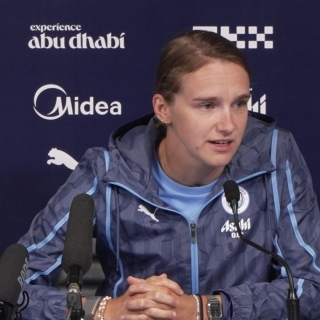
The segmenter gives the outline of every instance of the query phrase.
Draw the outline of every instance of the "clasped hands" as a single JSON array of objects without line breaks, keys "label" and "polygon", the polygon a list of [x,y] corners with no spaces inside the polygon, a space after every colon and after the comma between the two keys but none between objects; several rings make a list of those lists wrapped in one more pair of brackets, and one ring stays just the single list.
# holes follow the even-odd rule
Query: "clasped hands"
[{"label": "clasped hands", "polygon": [[128,279],[129,287],[125,294],[115,299],[110,300],[107,306],[105,316],[105,320],[157,320],[159,319],[192,320],[196,318],[196,302],[193,297],[185,294],[178,284],[171,280],[164,274],[157,276],[153,276],[145,280],[136,278],[129,276]]}]

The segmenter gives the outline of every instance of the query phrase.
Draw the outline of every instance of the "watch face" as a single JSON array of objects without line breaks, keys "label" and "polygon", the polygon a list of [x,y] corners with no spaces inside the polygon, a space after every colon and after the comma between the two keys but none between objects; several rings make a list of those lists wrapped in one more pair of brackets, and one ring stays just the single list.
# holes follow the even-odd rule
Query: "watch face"
[{"label": "watch face", "polygon": [[207,296],[208,300],[208,306],[207,312],[208,310],[208,316],[210,320],[222,319],[222,312],[220,302],[213,296]]},{"label": "watch face", "polygon": [[211,302],[210,307],[210,312],[212,319],[221,318],[222,314],[221,313],[220,307],[217,303],[213,304]]}]

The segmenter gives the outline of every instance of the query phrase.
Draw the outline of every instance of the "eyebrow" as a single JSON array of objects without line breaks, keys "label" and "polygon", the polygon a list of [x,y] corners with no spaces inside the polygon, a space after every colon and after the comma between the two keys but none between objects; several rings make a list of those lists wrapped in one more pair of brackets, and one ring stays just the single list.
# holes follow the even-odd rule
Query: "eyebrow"
[{"label": "eyebrow", "polygon": [[[220,99],[217,97],[201,97],[197,98],[191,100],[197,102],[216,101]],[[243,94],[238,96],[233,100],[237,101],[235,100],[240,100],[245,99],[249,100],[251,96],[250,94]]]}]

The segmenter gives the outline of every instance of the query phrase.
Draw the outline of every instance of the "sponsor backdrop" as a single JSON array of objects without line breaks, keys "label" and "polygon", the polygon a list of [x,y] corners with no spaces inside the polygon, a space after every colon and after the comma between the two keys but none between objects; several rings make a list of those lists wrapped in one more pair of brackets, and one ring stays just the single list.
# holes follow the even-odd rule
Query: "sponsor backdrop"
[{"label": "sponsor backdrop", "polygon": [[292,131],[306,159],[313,177],[316,194],[320,192],[319,142],[320,138],[319,123],[320,110],[319,85],[320,2],[316,0],[257,0],[215,0],[154,1],[138,0],[129,1],[93,0],[44,1],[2,0],[0,4],[0,51],[1,57],[0,108],[0,140],[1,144],[0,187],[0,255],[9,244],[17,241],[27,230],[34,216],[41,210],[67,177],[87,148],[94,146],[106,146],[109,134],[117,127],[152,110],[151,100],[157,61],[160,50],[165,43],[179,32],[195,29],[205,29],[217,32],[236,43],[244,52],[252,69],[251,101],[248,106],[253,110],[271,115],[277,119],[278,125]]}]

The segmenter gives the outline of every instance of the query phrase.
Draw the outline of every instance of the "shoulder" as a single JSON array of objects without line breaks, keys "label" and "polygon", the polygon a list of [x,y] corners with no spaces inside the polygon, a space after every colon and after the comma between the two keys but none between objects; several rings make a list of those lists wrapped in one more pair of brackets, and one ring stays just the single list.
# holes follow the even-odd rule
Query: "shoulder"
[{"label": "shoulder", "polygon": [[90,167],[95,171],[99,172],[100,171],[105,172],[108,166],[109,162],[109,152],[107,148],[101,147],[93,147],[88,149],[87,149],[85,153],[82,157],[79,162],[79,166],[82,167]]}]

